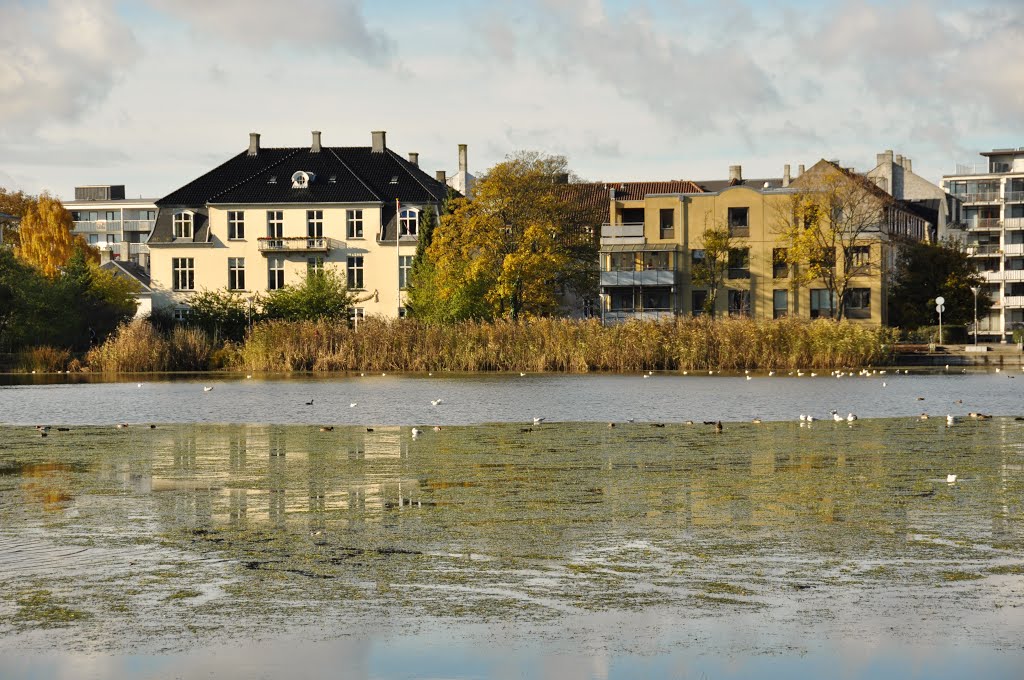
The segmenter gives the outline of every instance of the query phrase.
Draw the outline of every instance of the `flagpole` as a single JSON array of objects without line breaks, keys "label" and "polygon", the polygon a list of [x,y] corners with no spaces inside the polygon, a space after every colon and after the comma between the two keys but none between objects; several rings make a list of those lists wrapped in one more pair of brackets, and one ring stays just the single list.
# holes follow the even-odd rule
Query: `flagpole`
[{"label": "flagpole", "polygon": [[397,286],[396,290],[397,304],[396,313],[400,319],[401,303],[401,267],[400,244],[400,230],[401,226],[400,209],[400,200],[396,197],[396,214],[395,218],[396,224],[396,249],[397,275]]}]

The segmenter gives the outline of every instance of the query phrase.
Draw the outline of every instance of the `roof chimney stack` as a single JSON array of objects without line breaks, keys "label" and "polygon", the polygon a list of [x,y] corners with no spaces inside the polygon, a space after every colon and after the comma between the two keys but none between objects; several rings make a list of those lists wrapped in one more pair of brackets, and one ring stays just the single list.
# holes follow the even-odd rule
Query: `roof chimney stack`
[{"label": "roof chimney stack", "polygon": [[910,158],[908,157],[904,157],[904,162],[903,166],[905,171],[908,172],[912,172],[912,162]]},{"label": "roof chimney stack", "polygon": [[789,164],[785,164],[783,173],[782,182],[782,187],[788,187],[790,183],[791,179],[791,167]]},{"label": "roof chimney stack", "polygon": [[386,146],[386,131],[372,131],[372,144],[371,151],[375,153],[384,153]]},{"label": "roof chimney stack", "polygon": [[259,146],[260,134],[252,131],[249,135],[249,141],[248,156],[256,156],[259,150]]},{"label": "roof chimney stack", "polygon": [[466,173],[468,170],[468,161],[467,144],[458,144],[459,170],[460,173]]},{"label": "roof chimney stack", "polygon": [[730,165],[729,168],[729,179],[730,183],[734,184],[738,184],[742,182],[742,165]]},{"label": "roof chimney stack", "polygon": [[311,153],[319,153],[321,150],[321,131],[312,131],[312,136]]},{"label": "roof chimney stack", "polygon": [[435,178],[439,183],[446,184],[447,180],[446,175],[446,170],[437,170],[435,173]]},{"label": "roof chimney stack", "polygon": [[899,154],[898,153],[895,157],[895,164],[900,166],[901,167],[905,166],[904,165],[904,159],[903,155]]},{"label": "roof chimney stack", "polygon": [[418,167],[418,152],[409,152],[408,157],[410,163]]},{"label": "roof chimney stack", "polygon": [[799,177],[803,175],[805,171],[805,165],[803,164],[799,164],[798,167],[798,171],[797,176]]}]

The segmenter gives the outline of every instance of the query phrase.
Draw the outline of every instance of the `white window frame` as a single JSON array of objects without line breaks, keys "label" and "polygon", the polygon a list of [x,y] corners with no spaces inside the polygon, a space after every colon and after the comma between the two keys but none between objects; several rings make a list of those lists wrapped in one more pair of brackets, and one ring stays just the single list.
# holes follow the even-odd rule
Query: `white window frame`
[{"label": "white window frame", "polygon": [[192,211],[181,211],[174,214],[172,219],[173,225],[173,231],[172,233],[174,238],[193,238],[194,217]]},{"label": "white window frame", "polygon": [[227,232],[228,240],[245,240],[245,234],[244,211],[228,211],[227,216]]},{"label": "white window frame", "polygon": [[245,257],[228,257],[228,290],[242,291],[247,290],[245,286]]},{"label": "white window frame", "polygon": [[195,289],[194,272],[194,258],[188,257],[172,258],[172,289],[178,291],[190,291]]},{"label": "white window frame", "polygon": [[347,238],[352,239],[363,239],[363,209],[353,209],[347,211],[346,218],[346,230]]},{"label": "white window frame", "polygon": [[412,264],[414,257],[413,255],[399,255],[399,285],[401,290],[407,290],[409,283],[409,277],[411,273]]},{"label": "white window frame", "polygon": [[307,237],[313,239],[319,239],[323,238],[323,210],[306,210],[307,233]]},{"label": "white window frame", "polygon": [[267,258],[268,264],[268,280],[267,291],[279,290],[285,286],[285,259],[281,257],[272,256]]},{"label": "white window frame", "polygon": [[324,256],[311,256],[307,258],[307,275],[314,272],[319,273],[324,273]]},{"label": "white window frame", "polygon": [[416,236],[418,232],[419,210],[412,208],[404,208],[399,212],[398,223],[400,237],[405,236]]},{"label": "white window frame", "polygon": [[267,224],[267,238],[278,239],[283,238],[283,211],[279,210],[269,210],[266,212]]},{"label": "white window frame", "polygon": [[363,256],[348,256],[346,263],[346,280],[348,288],[352,290],[362,290],[364,287],[364,260]]}]

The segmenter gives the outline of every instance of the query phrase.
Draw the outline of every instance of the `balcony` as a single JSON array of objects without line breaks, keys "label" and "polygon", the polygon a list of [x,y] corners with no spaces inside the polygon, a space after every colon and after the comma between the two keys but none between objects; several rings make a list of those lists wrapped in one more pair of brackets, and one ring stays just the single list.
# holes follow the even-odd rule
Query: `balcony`
[{"label": "balcony", "polygon": [[1004,308],[1024,308],[1024,296],[1005,296],[1002,301]]},{"label": "balcony", "polygon": [[1002,221],[1004,227],[1008,230],[1015,230],[1024,229],[1024,218],[1018,217],[1014,217],[1012,218],[1007,218]]},{"label": "balcony", "polygon": [[965,221],[966,228],[971,231],[997,231],[1001,229],[1001,220],[998,218],[982,218],[974,217],[966,220]]},{"label": "balcony", "polygon": [[155,220],[147,220],[138,219],[134,220],[124,220],[123,225],[123,231],[134,231],[151,232],[155,224]]},{"label": "balcony", "polygon": [[980,245],[967,246],[966,251],[969,256],[989,256],[998,255],[1002,253],[1000,244],[984,244]]},{"label": "balcony", "polygon": [[1004,202],[1011,203],[1017,203],[1024,202],[1024,191],[1014,191],[1006,190],[1004,193]]},{"label": "balcony", "polygon": [[622,224],[604,224],[601,228],[601,245],[642,245],[644,242],[644,223],[626,223]]},{"label": "balcony", "polygon": [[141,243],[128,243],[129,249],[129,255],[149,254],[150,252],[148,245]]},{"label": "balcony", "polygon": [[980,192],[957,194],[956,197],[966,204],[971,203],[992,203],[999,202],[1001,198],[999,191],[987,191],[983,192]]},{"label": "balcony", "polygon": [[97,233],[118,232],[121,228],[121,220],[95,220],[93,221],[77,221],[73,222],[73,230],[80,233]]},{"label": "balcony", "polygon": [[601,287],[630,286],[671,286],[676,285],[676,272],[669,270],[645,270],[641,271],[627,270],[600,272],[600,283]]},{"label": "balcony", "polygon": [[1024,269],[1008,269],[997,271],[985,271],[979,272],[988,282],[1024,282]]},{"label": "balcony", "polygon": [[1007,256],[1011,257],[1016,256],[1024,256],[1024,244],[1018,243],[1016,244],[1008,244],[1003,247],[1003,253]]},{"label": "balcony", "polygon": [[642,310],[630,311],[618,310],[616,311],[609,311],[604,313],[604,323],[608,324],[623,323],[632,320],[648,320],[652,321],[669,320],[675,318],[676,313],[670,310]]},{"label": "balcony", "polygon": [[265,254],[286,252],[329,252],[329,239],[325,238],[293,237],[274,238],[260,237],[258,241],[259,251]]}]

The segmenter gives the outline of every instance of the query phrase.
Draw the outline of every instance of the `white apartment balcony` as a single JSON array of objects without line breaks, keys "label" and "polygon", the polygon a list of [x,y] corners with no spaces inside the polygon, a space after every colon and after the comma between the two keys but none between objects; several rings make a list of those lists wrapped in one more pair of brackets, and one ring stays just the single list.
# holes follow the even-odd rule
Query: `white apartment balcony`
[{"label": "white apartment balcony", "polygon": [[129,243],[129,255],[148,254],[151,252],[148,245],[141,243]]},{"label": "white apartment balcony", "polygon": [[644,223],[625,223],[623,224],[604,224],[601,228],[601,245],[640,245],[644,244]]},{"label": "white apartment balcony", "polygon": [[672,286],[676,284],[676,273],[671,270],[646,270],[642,271],[628,270],[618,271],[600,271],[600,286]]},{"label": "white apartment balcony", "polygon": [[1005,296],[1002,301],[1004,303],[1001,305],[1005,308],[1024,308],[1024,296]]},{"label": "white apartment balcony", "polygon": [[151,232],[155,224],[155,220],[141,219],[136,220],[126,219],[123,223],[123,231],[136,231]]},{"label": "white apartment balcony", "polygon": [[1018,269],[1014,270],[991,271],[986,271],[980,272],[986,281],[995,282],[1024,282],[1024,269]]},{"label": "white apartment balcony", "polygon": [[653,321],[668,320],[675,318],[676,312],[669,310],[647,310],[625,311],[620,310],[618,311],[608,311],[604,313],[604,322],[608,324],[623,323],[630,320],[649,320]]},{"label": "white apartment balcony", "polygon": [[999,231],[1002,227],[1002,221],[998,218],[982,218],[974,217],[965,220],[966,228],[970,231]]},{"label": "white apartment balcony", "polygon": [[1004,191],[1004,201],[1009,203],[1010,202],[1018,203],[1020,202],[1024,202],[1024,191]]},{"label": "white apartment balcony", "polygon": [[1002,247],[1003,253],[1007,256],[1024,256],[1024,244],[1008,244]]},{"label": "white apartment balcony", "polygon": [[272,238],[266,237],[259,237],[258,242],[259,251],[265,254],[286,252],[329,252],[329,239],[325,238],[295,237]]},{"label": "white apartment balcony", "polygon": [[955,195],[965,204],[972,203],[995,203],[1000,202],[1002,198],[999,191],[989,191],[985,192],[980,192],[959,194]]},{"label": "white apartment balcony", "polygon": [[998,244],[985,244],[981,245],[976,245],[968,246],[966,249],[968,256],[983,257],[988,257],[1002,254],[1001,246]]},{"label": "white apartment balcony", "polygon": [[77,221],[73,222],[73,227],[74,231],[82,233],[103,233],[120,231],[121,227],[121,220],[95,220],[93,221]]}]

